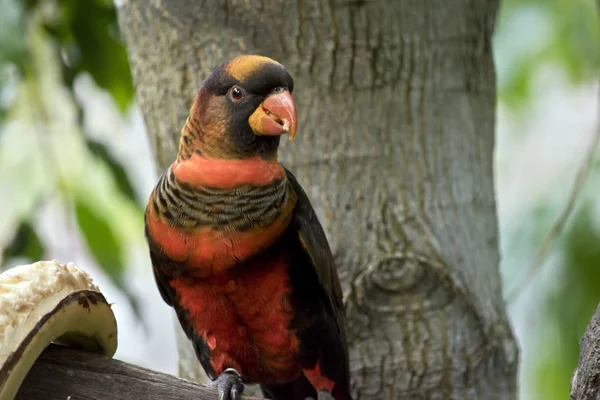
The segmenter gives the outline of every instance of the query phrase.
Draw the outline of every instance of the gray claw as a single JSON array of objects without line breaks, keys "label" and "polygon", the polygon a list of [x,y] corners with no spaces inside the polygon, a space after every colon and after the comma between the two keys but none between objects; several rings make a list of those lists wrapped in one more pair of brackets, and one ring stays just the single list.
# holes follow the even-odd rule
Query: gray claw
[{"label": "gray claw", "polygon": [[324,391],[320,391],[319,393],[318,391],[318,400],[335,400],[332,395],[328,392]]},{"label": "gray claw", "polygon": [[234,369],[228,368],[215,380],[211,383],[217,386],[218,392],[218,400],[241,400],[241,395],[244,390],[244,385],[241,379],[240,373]]}]

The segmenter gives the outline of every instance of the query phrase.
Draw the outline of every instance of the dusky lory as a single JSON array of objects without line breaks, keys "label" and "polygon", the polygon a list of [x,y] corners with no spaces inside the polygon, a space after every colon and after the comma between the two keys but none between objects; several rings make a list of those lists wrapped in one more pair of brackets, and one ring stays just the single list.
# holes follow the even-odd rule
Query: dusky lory
[{"label": "dusky lory", "polygon": [[281,135],[288,133],[293,140],[297,129],[296,107],[292,95],[294,83],[291,76],[281,64],[269,58],[245,54],[226,62],[211,73],[198,91],[181,135],[177,159],[162,175],[150,196],[145,213],[145,230],[157,285],[164,301],[174,308],[183,329],[192,343],[200,363],[218,389],[220,400],[239,400],[245,383],[259,383],[266,397],[282,400],[303,400],[307,398],[350,400],[348,358],[341,287],[328,241],[306,194],[292,173],[278,162],[278,148]]}]

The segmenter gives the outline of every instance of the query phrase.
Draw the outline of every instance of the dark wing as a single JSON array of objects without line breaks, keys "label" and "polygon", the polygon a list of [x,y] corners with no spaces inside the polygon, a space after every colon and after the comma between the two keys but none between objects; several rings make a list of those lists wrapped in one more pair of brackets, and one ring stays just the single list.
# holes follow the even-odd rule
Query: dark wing
[{"label": "dark wing", "polygon": [[164,271],[176,271],[181,269],[181,266],[160,251],[158,247],[153,241],[146,228],[146,236],[150,250],[150,256],[153,268],[153,272],[158,289],[163,299],[169,306],[173,307],[183,330],[192,343],[197,357],[209,378],[214,380],[214,371],[210,359],[210,350],[204,339],[195,333],[192,326],[189,322],[187,316],[187,311],[179,306],[174,289],[169,284],[171,276]]},{"label": "dark wing", "polygon": [[308,197],[294,176],[289,170],[285,169],[288,181],[295,192],[297,196],[297,204],[295,210],[299,240],[302,246],[308,255],[315,270],[323,290],[332,315],[335,319],[343,342],[344,349],[347,348],[344,315],[344,307],[341,286],[332,254],[324,231],[310,202]]},{"label": "dark wing", "polygon": [[154,242],[149,233],[146,221],[145,219],[145,235],[149,248],[150,257],[153,269],[153,273],[156,284],[163,299],[169,306],[173,307],[175,294],[173,289],[169,285],[168,283],[170,279],[164,272],[166,266],[175,262],[162,253],[158,249],[158,245]]}]

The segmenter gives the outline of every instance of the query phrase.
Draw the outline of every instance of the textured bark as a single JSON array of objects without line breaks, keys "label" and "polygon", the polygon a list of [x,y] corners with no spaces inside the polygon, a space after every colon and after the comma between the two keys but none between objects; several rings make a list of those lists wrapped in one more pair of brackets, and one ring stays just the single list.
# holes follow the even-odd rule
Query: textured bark
[{"label": "textured bark", "polygon": [[[215,387],[206,387],[168,375],[81,350],[54,345],[50,345],[39,357],[25,378],[14,400],[160,400],[214,400],[218,396]],[[248,397],[243,400],[265,400],[252,397]]]},{"label": "textured bark", "polygon": [[596,312],[587,328],[585,333],[580,342],[580,356],[578,365],[573,374],[571,382],[570,400],[598,400],[600,397],[600,304]]},{"label": "textured bark", "polygon": [[[178,136],[197,88],[213,67],[240,53],[261,53],[282,62],[293,74],[300,127],[297,141],[283,143],[279,158],[294,172],[307,191],[328,234],[338,264],[346,295],[353,391],[358,399],[515,399],[518,349],[509,326],[501,293],[493,166],[496,86],[491,41],[498,1],[346,0],[127,0],[119,8],[120,24],[126,40],[137,94],[160,170],[174,160]],[[194,355],[184,348],[181,360]]]}]

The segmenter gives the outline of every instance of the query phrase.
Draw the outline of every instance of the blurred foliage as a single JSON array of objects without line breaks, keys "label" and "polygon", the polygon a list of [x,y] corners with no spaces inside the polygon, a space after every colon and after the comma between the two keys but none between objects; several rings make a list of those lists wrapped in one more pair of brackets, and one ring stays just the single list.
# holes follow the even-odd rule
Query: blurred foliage
[{"label": "blurred foliage", "polygon": [[[89,72],[100,87],[109,91],[117,104],[122,111],[126,110],[133,97],[133,87],[125,48],[119,37],[116,14],[112,0],[89,0],[83,1],[59,0],[56,15],[45,20],[45,27],[57,43],[60,52],[65,83],[72,89],[75,77],[82,72]],[[41,1],[29,1],[30,7],[38,7]]]},{"label": "blurred foliage", "polygon": [[22,4],[13,0],[0,0],[0,8],[2,11],[0,14],[0,65],[8,63],[12,63],[21,69],[25,66],[28,55],[28,51],[25,36],[25,27],[24,22],[25,18]]},{"label": "blurred foliage", "polygon": [[[89,252],[110,278],[130,299],[135,309],[135,303],[124,284],[127,253],[125,239],[130,233],[122,220],[142,221],[141,207],[127,172],[121,163],[104,144],[88,136],[83,125],[84,113],[74,93],[76,78],[83,74],[89,74],[97,85],[111,94],[115,104],[122,113],[127,112],[134,94],[125,47],[119,35],[116,13],[112,0],[73,1],[69,0],[0,0],[0,129],[1,139],[10,140],[9,136],[29,135],[33,126],[40,142],[47,143],[42,168],[47,176],[43,183],[50,187],[50,192],[42,190],[31,191],[15,177],[9,188],[16,204],[19,198],[33,197],[31,206],[15,206],[17,211],[2,222],[14,226],[14,233],[8,243],[0,244],[0,259],[7,265],[13,259],[33,261],[45,258],[45,246],[32,221],[38,210],[53,199],[60,199],[72,214]],[[39,164],[23,161],[15,169],[24,176],[36,176],[40,170]],[[80,157],[91,170],[63,159],[75,156]],[[23,156],[37,158],[41,153],[32,148],[25,148]],[[5,167],[13,164],[5,159],[1,164]],[[94,170],[95,179],[89,175]]]},{"label": "blurred foliage", "polygon": [[126,171],[122,164],[115,158],[104,144],[90,138],[86,138],[86,143],[88,148],[92,155],[98,158],[106,163],[115,179],[121,193],[122,193],[132,200],[136,200],[136,193],[129,179]]},{"label": "blurred foliage", "polygon": [[124,281],[124,274],[125,266],[123,261],[125,257],[124,243],[116,233],[113,228],[115,221],[111,221],[105,218],[93,205],[87,204],[83,201],[77,201],[75,205],[76,220],[91,253],[99,264],[117,286],[129,299],[134,312],[138,315],[140,314],[139,306],[134,296]]},{"label": "blurred foliage", "polygon": [[582,83],[596,78],[600,67],[600,26],[595,0],[503,0],[496,31],[495,46],[496,60],[503,60],[499,65],[499,97],[505,104],[517,109],[523,106],[529,99],[531,84],[543,64],[552,64],[560,66],[573,83]]},{"label": "blurred foliage", "polygon": [[41,260],[44,252],[43,246],[30,221],[21,221],[20,225],[17,229],[13,241],[4,250],[4,258],[11,258],[24,257],[30,260]]},{"label": "blurred foliage", "polygon": [[114,233],[109,222],[105,220],[92,208],[83,202],[77,202],[75,205],[76,219],[80,229],[92,254],[105,271],[114,281],[118,282],[121,280],[123,269],[123,250],[122,245]]},{"label": "blurred foliage", "polygon": [[577,364],[579,355],[579,341],[600,301],[600,233],[592,205],[588,201],[583,207],[579,208],[561,243],[561,276],[557,277],[555,286],[544,303],[543,311],[547,318],[547,324],[538,344],[537,392],[545,399],[563,399],[569,397],[570,378]]},{"label": "blurred foliage", "polygon": [[[534,345],[523,349],[525,364],[521,366],[521,372],[532,378],[527,393],[537,399],[552,400],[569,398],[570,379],[579,358],[579,341],[600,300],[600,234],[598,213],[594,211],[597,200],[591,188],[579,199],[565,230],[554,242],[551,259],[544,268],[552,264],[557,275],[552,277],[543,298],[535,299],[529,312],[527,335],[533,338],[526,340]],[[495,36],[495,57],[498,73],[498,100],[513,113],[526,119],[531,109],[532,91],[536,80],[545,68],[558,68],[572,85],[596,83],[600,74],[600,20],[596,0],[503,0]],[[516,265],[515,278],[519,277],[561,211],[566,194],[558,188],[555,194],[529,207],[526,219],[530,221],[511,233],[504,232],[504,263]],[[600,169],[597,161],[588,178],[587,187],[596,188],[600,185]],[[545,279],[534,278],[538,284]],[[506,282],[504,287],[510,287],[512,282]],[[570,188],[572,182],[563,185]]]}]

